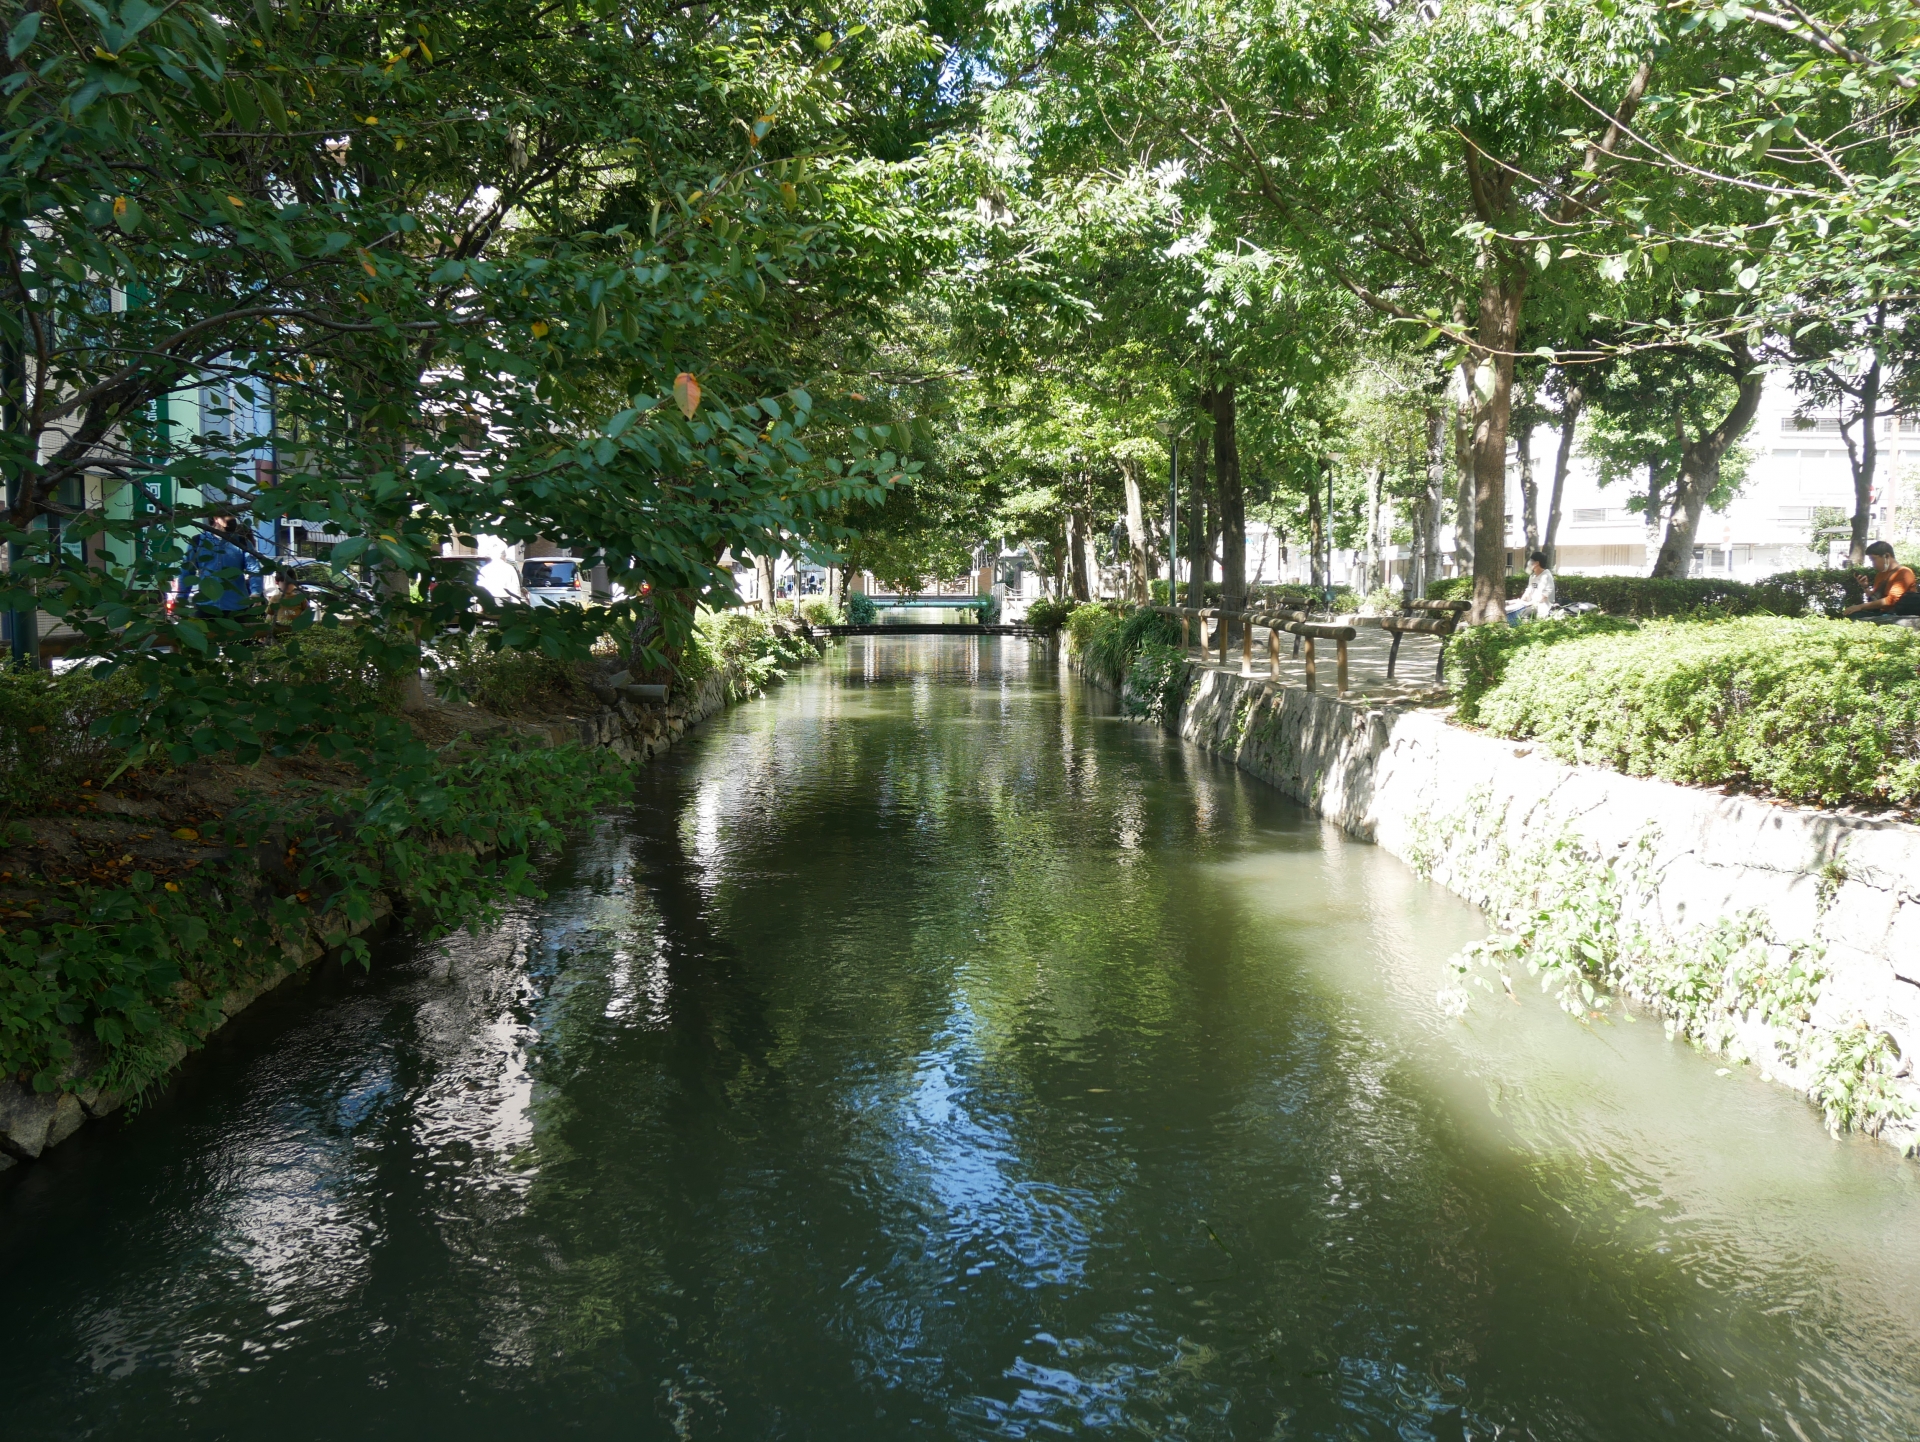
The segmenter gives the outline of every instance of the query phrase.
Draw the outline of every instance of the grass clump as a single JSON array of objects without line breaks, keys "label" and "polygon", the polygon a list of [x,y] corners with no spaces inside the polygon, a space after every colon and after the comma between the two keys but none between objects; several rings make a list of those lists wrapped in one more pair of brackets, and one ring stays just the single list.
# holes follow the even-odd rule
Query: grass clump
[{"label": "grass clump", "polygon": [[1079,604],[1069,599],[1056,597],[1042,597],[1030,603],[1025,616],[1026,624],[1040,631],[1057,632],[1073,613]]},{"label": "grass clump", "polygon": [[1181,638],[1181,623],[1176,619],[1151,610],[1108,604],[1096,604],[1077,607],[1067,622],[1071,647],[1087,671],[1117,690],[1125,686],[1137,655],[1150,643],[1179,649]]}]

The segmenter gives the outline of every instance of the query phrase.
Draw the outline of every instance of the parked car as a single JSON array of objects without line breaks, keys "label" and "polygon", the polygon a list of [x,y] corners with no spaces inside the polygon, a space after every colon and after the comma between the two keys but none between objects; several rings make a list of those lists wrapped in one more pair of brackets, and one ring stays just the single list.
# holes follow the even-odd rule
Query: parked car
[{"label": "parked car", "polygon": [[521,579],[529,603],[536,606],[586,605],[590,597],[586,570],[578,559],[567,556],[549,556],[529,559],[522,562]]},{"label": "parked car", "polygon": [[267,578],[267,596],[275,619],[286,621],[306,610],[340,614],[367,613],[377,609],[378,603],[371,589],[353,572],[334,568],[327,560],[301,556],[285,556],[275,559]]}]

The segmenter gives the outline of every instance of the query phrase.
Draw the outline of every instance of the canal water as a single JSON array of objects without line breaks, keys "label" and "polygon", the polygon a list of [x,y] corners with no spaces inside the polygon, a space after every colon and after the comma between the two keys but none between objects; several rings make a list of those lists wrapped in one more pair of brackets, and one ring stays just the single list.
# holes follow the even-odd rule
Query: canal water
[{"label": "canal water", "polygon": [[1228,768],[1115,715],[1022,641],[877,638],[846,643],[771,697],[722,715],[642,777],[635,805],[584,835],[552,874],[550,895],[484,937],[386,946],[371,974],[332,970],[275,995],[214,1040],[174,1089],[127,1125],[96,1126],[0,1184],[0,1435],[26,1439],[1039,1438],[1912,1439],[1920,1435],[1920,1167],[1862,1140],[1830,1141],[1804,1101],[1669,1042],[1649,1020],[1584,1027],[1535,997],[1448,1020],[1435,1005],[1449,954],[1479,932],[1472,910]]}]

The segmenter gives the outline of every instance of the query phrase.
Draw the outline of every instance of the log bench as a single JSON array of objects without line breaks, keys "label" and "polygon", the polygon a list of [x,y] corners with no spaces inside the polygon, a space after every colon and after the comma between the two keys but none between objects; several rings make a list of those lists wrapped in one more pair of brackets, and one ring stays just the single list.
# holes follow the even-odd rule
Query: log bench
[{"label": "log bench", "polygon": [[1306,621],[1302,612],[1258,612],[1246,616],[1247,628],[1264,627],[1269,631],[1270,677],[1278,680],[1278,657],[1277,633],[1286,632],[1296,637],[1296,654],[1304,644],[1305,689],[1317,690],[1317,641],[1333,641],[1337,648],[1336,696],[1344,697],[1348,688],[1349,657],[1348,646],[1357,634],[1354,627]]},{"label": "log bench", "polygon": [[1457,629],[1460,618],[1472,606],[1470,601],[1445,601],[1421,600],[1413,603],[1416,615],[1408,617],[1383,617],[1380,624],[1392,637],[1386,674],[1389,679],[1394,678],[1402,637],[1409,634],[1435,635],[1439,640],[1439,654],[1436,664],[1435,683],[1444,679],[1444,663],[1447,640]]}]

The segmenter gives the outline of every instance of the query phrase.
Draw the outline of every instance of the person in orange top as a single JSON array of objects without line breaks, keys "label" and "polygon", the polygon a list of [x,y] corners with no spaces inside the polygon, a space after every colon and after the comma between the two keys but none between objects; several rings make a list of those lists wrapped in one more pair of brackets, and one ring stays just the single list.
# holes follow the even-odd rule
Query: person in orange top
[{"label": "person in orange top", "polygon": [[1897,564],[1893,547],[1886,541],[1874,541],[1864,550],[1873,567],[1873,578],[1864,602],[1844,609],[1841,616],[1873,624],[1888,624],[1901,617],[1920,615],[1920,589],[1916,589],[1916,577],[1913,569]]}]

